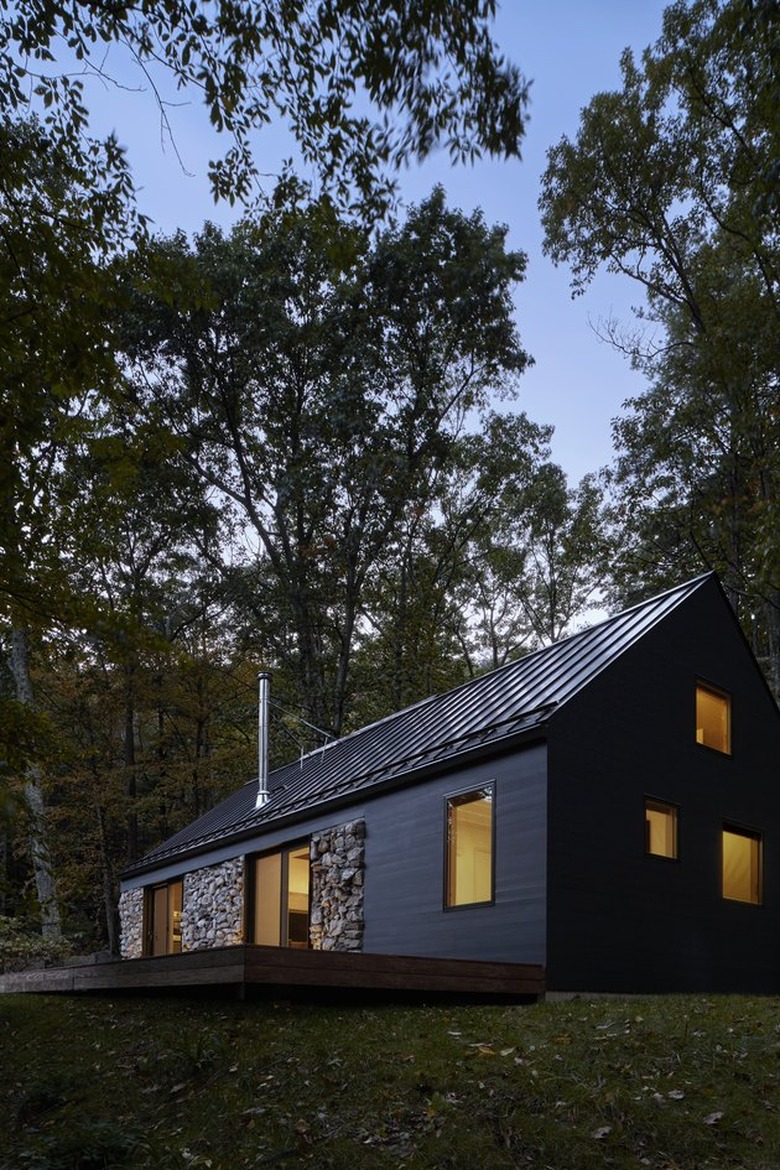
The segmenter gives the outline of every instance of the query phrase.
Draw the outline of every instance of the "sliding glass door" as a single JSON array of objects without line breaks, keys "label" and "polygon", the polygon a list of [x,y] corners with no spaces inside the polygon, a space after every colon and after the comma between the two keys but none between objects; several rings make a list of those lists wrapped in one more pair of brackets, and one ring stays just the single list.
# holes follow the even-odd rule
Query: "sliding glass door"
[{"label": "sliding glass door", "polygon": [[253,860],[253,905],[252,940],[255,944],[288,947],[307,948],[309,944],[309,903],[310,879],[309,845],[305,844],[262,855]]},{"label": "sliding glass door", "polygon": [[182,947],[181,924],[183,896],[183,883],[181,879],[147,888],[146,913],[145,953],[154,956],[181,952]]}]

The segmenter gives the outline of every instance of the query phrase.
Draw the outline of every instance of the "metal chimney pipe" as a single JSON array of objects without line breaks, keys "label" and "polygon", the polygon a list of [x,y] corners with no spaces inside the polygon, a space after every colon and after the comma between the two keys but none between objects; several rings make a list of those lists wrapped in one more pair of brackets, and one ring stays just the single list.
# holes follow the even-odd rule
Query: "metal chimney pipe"
[{"label": "metal chimney pipe", "polygon": [[261,671],[258,675],[258,787],[255,808],[259,809],[269,801],[268,780],[269,732],[269,709],[270,673]]}]

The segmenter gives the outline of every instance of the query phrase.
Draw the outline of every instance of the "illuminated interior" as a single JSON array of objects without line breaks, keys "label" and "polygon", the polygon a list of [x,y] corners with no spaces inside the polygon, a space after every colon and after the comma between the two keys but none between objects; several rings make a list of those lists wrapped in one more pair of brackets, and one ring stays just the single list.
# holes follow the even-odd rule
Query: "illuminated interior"
[{"label": "illuminated interior", "polygon": [[761,897],[761,839],[759,834],[724,828],[722,836],[722,856],[723,860],[722,889],[724,898],[760,905]]},{"label": "illuminated interior", "polygon": [[677,808],[672,805],[652,800],[646,800],[645,807],[646,835],[646,849],[648,854],[669,858],[676,858],[678,854],[677,835]]},{"label": "illuminated interior", "polygon": [[281,946],[281,926],[282,852],[276,852],[256,859],[255,863],[254,942],[261,945]]},{"label": "illuminated interior", "polygon": [[698,683],[696,690],[696,742],[727,754],[731,753],[730,736],[730,700],[727,695]]},{"label": "illuminated interior", "polygon": [[493,872],[492,857],[493,835],[493,795],[491,789],[487,788],[449,799],[447,803],[447,906],[458,906],[490,901],[493,896]]},{"label": "illuminated interior", "polygon": [[183,897],[183,883],[181,879],[156,886],[147,891],[147,953],[151,955],[161,955],[181,952],[182,946],[181,924]]},{"label": "illuminated interior", "polygon": [[288,853],[287,892],[287,934],[286,945],[290,947],[307,948],[309,941],[309,891],[310,869],[308,845]]},{"label": "illuminated interior", "polygon": [[302,948],[309,946],[309,891],[310,869],[308,844],[298,847],[279,851],[256,858],[254,865],[254,921],[253,939],[256,944]]}]

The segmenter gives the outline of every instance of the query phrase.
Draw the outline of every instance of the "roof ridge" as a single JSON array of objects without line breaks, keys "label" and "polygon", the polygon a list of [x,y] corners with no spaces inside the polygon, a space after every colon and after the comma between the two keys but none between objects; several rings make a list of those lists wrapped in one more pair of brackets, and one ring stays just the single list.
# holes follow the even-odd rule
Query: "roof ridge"
[{"label": "roof ridge", "polygon": [[[658,594],[652,595],[596,622],[573,632],[547,645],[539,647],[517,658],[512,659],[462,682],[444,692],[436,693],[423,702],[436,699],[442,699],[472,685],[481,679],[511,669],[521,662],[525,663],[534,658],[549,652],[579,638],[583,638],[643,607],[658,603],[670,595],[678,592],[682,595],[692,591],[691,587],[700,585],[709,578],[716,577],[716,573],[712,569]],[[386,716],[386,721],[413,709],[413,705]],[[350,734],[356,734],[365,728],[361,728]]]},{"label": "roof ridge", "polygon": [[645,606],[655,604],[674,593],[687,594],[691,587],[700,585],[707,579],[717,575],[710,570],[687,581],[644,599],[614,613],[589,626],[573,632],[558,640],[537,648],[465,680],[444,691],[436,692],[351,731],[345,735],[337,737],[299,757],[299,763],[329,751],[353,738],[408,714],[415,710],[442,700],[472,686],[480,680],[517,667],[520,662],[525,663],[577,639],[586,637],[596,631]]}]

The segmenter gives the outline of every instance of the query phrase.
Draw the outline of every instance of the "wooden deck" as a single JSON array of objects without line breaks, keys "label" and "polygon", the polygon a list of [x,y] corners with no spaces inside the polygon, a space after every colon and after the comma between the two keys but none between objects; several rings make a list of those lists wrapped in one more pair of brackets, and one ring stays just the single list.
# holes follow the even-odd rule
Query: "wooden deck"
[{"label": "wooden deck", "polygon": [[223,988],[242,996],[253,989],[281,991],[299,989],[387,993],[390,999],[394,993],[433,993],[439,995],[468,996],[520,1001],[537,998],[544,993],[544,968],[536,965],[406,956],[300,950],[258,946],[239,946],[143,959],[85,964],[0,975],[0,994],[23,993],[47,993],[145,992]]}]

